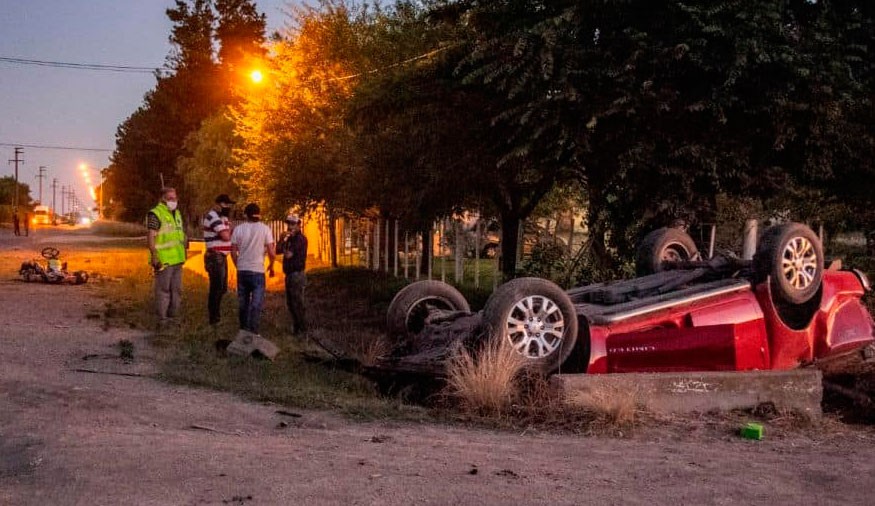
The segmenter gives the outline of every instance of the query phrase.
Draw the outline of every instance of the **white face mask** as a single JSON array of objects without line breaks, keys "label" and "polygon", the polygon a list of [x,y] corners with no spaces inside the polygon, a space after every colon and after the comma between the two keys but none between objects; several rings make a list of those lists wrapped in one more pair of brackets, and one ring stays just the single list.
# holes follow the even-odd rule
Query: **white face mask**
[{"label": "white face mask", "polygon": [[168,201],[170,202],[166,202],[166,205],[170,211],[172,211],[176,210],[177,206],[177,201]]}]

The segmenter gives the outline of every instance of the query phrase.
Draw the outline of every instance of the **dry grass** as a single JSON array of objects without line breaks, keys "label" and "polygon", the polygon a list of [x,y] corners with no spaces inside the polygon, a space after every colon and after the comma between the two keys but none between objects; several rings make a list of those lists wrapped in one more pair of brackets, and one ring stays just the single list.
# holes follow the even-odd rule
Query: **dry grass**
[{"label": "dry grass", "polygon": [[372,330],[370,331],[364,330],[358,333],[349,335],[345,347],[349,354],[362,365],[368,367],[376,365],[379,359],[389,354],[391,347],[383,335]]},{"label": "dry grass", "polygon": [[607,425],[620,426],[629,426],[634,424],[640,411],[639,407],[640,403],[638,391],[614,386],[604,385],[584,392],[575,393],[569,400],[571,404],[578,406],[594,415],[595,419]]},{"label": "dry grass", "polygon": [[468,349],[461,348],[456,356],[449,362],[447,370],[447,388],[449,394],[458,399],[463,410],[482,416],[500,416],[507,412],[519,395],[518,379],[525,366],[525,359],[498,340],[492,339],[483,344],[478,353],[471,353]]}]

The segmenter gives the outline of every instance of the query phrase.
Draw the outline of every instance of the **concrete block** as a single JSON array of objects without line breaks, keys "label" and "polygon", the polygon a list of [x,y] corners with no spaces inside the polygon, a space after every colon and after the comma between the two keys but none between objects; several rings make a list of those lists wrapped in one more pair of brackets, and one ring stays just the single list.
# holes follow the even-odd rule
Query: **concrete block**
[{"label": "concrete block", "polygon": [[272,361],[279,352],[279,348],[272,342],[256,334],[241,329],[227,348],[227,352],[232,355],[266,358]]},{"label": "concrete block", "polygon": [[654,373],[603,374],[597,375],[576,374],[556,375],[551,380],[552,386],[558,390],[566,403],[570,405],[584,405],[587,399],[600,392],[632,392],[643,409],[656,413],[684,413],[751,409],[762,403],[773,403],[778,410],[789,410],[817,418],[821,417],[822,385],[822,376],[819,370],[811,368],[785,371]]}]

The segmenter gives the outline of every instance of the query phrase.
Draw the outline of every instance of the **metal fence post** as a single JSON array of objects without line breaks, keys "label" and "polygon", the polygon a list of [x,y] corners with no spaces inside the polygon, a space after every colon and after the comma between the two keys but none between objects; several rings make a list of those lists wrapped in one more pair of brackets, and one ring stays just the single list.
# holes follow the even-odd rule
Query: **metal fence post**
[{"label": "metal fence post", "polygon": [[393,276],[398,277],[399,268],[398,264],[399,256],[399,249],[398,245],[399,235],[399,226],[398,221],[396,218],[394,225],[393,261]]},{"label": "metal fence post", "polygon": [[480,216],[483,216],[478,213],[478,219],[475,226],[475,252],[474,256],[475,260],[474,287],[479,289],[480,285],[480,253],[481,255],[480,243],[481,225],[482,225]]},{"label": "metal fence post", "polygon": [[409,236],[408,231],[405,231],[404,238],[404,250],[405,254],[404,259],[404,275],[405,279],[409,279]]},{"label": "metal fence post", "polygon": [[750,219],[745,222],[743,232],[742,260],[752,260],[755,254],[757,238],[757,231],[758,225],[756,219]]}]

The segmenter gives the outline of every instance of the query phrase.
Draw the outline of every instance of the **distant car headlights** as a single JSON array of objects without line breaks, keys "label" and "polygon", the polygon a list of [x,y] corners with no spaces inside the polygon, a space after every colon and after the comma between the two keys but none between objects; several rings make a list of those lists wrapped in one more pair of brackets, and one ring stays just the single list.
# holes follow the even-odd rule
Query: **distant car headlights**
[{"label": "distant car headlights", "polygon": [[861,284],[866,292],[870,292],[872,289],[867,275],[863,272],[857,269],[850,269],[858,278]]},{"label": "distant car headlights", "polygon": [[90,218],[86,217],[82,217],[80,220],[80,224],[83,225],[89,225],[93,222],[92,221]]}]

